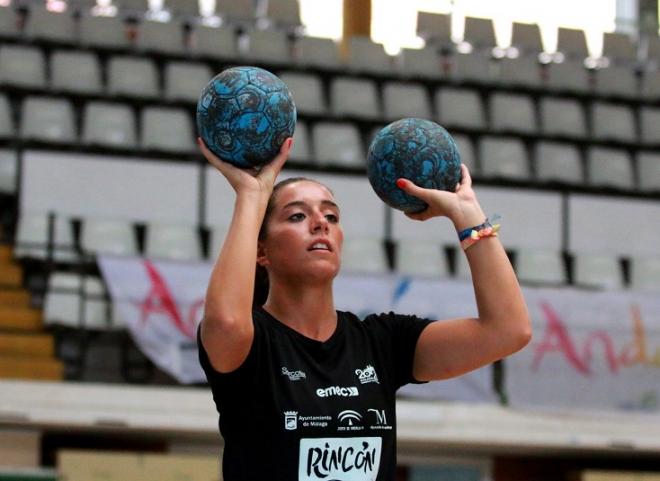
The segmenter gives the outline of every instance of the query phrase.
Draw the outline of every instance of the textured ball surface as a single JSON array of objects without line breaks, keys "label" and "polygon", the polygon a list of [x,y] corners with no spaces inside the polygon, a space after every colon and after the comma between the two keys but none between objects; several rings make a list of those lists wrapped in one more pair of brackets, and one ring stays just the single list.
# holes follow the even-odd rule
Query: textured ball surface
[{"label": "textured ball surface", "polygon": [[406,193],[395,185],[398,178],[405,178],[424,188],[453,191],[460,180],[460,155],[453,139],[447,131],[436,123],[423,119],[407,118],[393,122],[379,131],[371,143],[367,157],[367,174],[374,191],[385,203],[394,208],[411,213],[423,211],[427,206],[425,202]]},{"label": "textured ball surface", "polygon": [[276,156],[285,140],[293,135],[296,121],[296,108],[291,94],[285,83],[272,73],[260,68],[247,66],[228,68],[213,78],[202,91],[197,106],[196,121],[199,134],[209,149],[221,159],[241,168],[259,167],[269,162]]}]

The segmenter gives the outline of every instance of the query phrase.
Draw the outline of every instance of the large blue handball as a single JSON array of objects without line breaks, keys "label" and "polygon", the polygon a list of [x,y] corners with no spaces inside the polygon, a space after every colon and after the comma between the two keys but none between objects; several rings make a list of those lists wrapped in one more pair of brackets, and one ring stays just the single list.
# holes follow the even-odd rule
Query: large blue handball
[{"label": "large blue handball", "polygon": [[421,187],[450,191],[454,191],[461,177],[460,168],[460,155],[453,139],[447,131],[436,123],[423,119],[407,118],[393,122],[379,131],[370,145],[367,158],[367,172],[369,180],[375,192],[385,203],[394,208],[411,213],[423,211],[427,206],[425,202],[406,193],[395,185],[398,178],[408,179]]},{"label": "large blue handball", "polygon": [[196,120],[199,134],[210,150],[223,160],[241,168],[260,167],[272,160],[277,154],[285,140],[293,135],[296,122],[296,108],[291,94],[285,83],[272,73],[260,68],[248,66],[239,66],[225,70],[213,78],[202,91],[197,105]]}]

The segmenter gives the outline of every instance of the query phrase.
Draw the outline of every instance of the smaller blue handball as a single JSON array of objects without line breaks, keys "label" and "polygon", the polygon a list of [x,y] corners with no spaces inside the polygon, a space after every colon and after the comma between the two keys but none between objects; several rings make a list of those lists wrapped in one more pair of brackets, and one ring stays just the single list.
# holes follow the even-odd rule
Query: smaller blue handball
[{"label": "smaller blue handball", "polygon": [[296,121],[296,108],[291,94],[286,84],[270,72],[257,67],[239,66],[226,69],[212,79],[201,92],[197,105],[196,120],[199,135],[209,149],[221,159],[241,168],[261,167],[271,161],[278,153],[284,141],[294,133]]},{"label": "smaller blue handball", "polygon": [[453,139],[447,131],[436,123],[427,120],[414,118],[406,118],[391,123],[379,131],[371,143],[367,156],[367,174],[372,187],[378,196],[389,206],[410,213],[421,212],[428,206],[425,202],[404,192],[396,184],[397,179],[404,178],[409,180],[421,187],[449,191],[454,191],[461,178],[460,155]]}]

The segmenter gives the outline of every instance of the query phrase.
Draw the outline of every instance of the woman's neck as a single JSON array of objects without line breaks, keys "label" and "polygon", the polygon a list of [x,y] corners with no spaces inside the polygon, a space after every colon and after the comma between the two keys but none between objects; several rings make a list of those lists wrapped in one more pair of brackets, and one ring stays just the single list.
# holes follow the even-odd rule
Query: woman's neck
[{"label": "woman's neck", "polygon": [[270,286],[268,297],[263,308],[281,322],[307,337],[320,341],[324,341],[331,337],[337,326],[337,317],[333,298],[332,283],[322,285],[301,287],[275,284]]}]

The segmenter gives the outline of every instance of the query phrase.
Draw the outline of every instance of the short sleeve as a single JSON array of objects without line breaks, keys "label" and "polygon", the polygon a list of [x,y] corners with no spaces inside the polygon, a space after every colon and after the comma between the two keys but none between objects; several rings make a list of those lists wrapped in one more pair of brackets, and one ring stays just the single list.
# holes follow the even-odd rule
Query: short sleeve
[{"label": "short sleeve", "polygon": [[402,315],[390,312],[379,314],[373,314],[364,319],[365,323],[373,325],[380,333],[379,335],[388,337],[382,340],[385,344],[391,346],[392,358],[392,368],[394,372],[395,389],[409,383],[422,383],[413,377],[413,365],[417,342],[422,332],[430,323],[435,321],[411,315]]}]

